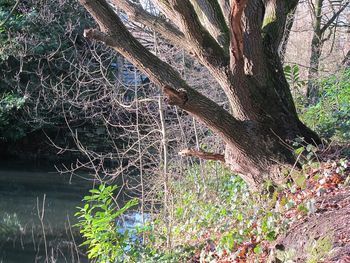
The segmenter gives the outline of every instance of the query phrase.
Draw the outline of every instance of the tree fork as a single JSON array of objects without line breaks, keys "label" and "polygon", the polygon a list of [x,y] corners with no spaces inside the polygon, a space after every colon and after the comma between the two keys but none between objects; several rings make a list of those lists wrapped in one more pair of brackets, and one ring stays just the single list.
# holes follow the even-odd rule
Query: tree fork
[{"label": "tree fork", "polygon": [[[215,158],[226,163],[232,171],[240,174],[253,190],[261,190],[265,181],[271,181],[276,185],[287,179],[283,174],[283,169],[291,168],[295,163],[295,157],[290,147],[286,147],[286,140],[291,140],[300,135],[312,140],[318,141],[318,136],[300,122],[283,72],[277,49],[281,33],[275,40],[273,32],[266,31],[266,35],[261,35],[262,19],[265,15],[263,3],[270,3],[270,9],[275,7],[279,14],[277,26],[284,26],[286,16],[297,1],[293,0],[293,5],[288,5],[291,0],[277,1],[269,0],[255,3],[245,0],[233,0],[231,4],[220,2],[220,6],[229,8],[230,17],[226,22],[230,30],[230,55],[225,51],[202,23],[190,1],[170,0],[166,2],[158,0],[160,5],[175,23],[173,28],[182,32],[181,36],[196,57],[209,71],[227,95],[234,114],[229,113],[215,102],[188,85],[176,70],[153,54],[134,38],[113,10],[105,0],[79,0],[99,25],[101,31],[91,29],[84,32],[89,39],[101,41],[110,46],[125,57],[147,75],[157,85],[162,88],[169,104],[178,106],[202,122],[225,141],[225,155],[211,155],[207,153],[190,151],[186,153],[199,157]],[[157,29],[164,30],[170,26],[166,20],[162,20],[163,25]],[[247,70],[247,61],[252,66],[252,70]],[[181,3],[188,7],[185,11]],[[224,15],[229,10],[221,10]],[[163,32],[164,36],[172,37]],[[143,12],[143,19],[147,16]]]}]

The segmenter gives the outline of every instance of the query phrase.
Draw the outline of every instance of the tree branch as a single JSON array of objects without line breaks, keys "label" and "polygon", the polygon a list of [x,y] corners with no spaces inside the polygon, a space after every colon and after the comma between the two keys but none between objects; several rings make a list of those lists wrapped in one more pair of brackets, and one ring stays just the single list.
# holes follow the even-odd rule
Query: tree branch
[{"label": "tree branch", "polygon": [[285,7],[285,11],[286,15],[290,14],[290,13],[295,11],[295,9],[297,6],[299,2],[299,0],[284,0]]},{"label": "tree branch", "polygon": [[249,147],[247,145],[250,140],[250,134],[252,129],[251,124],[236,119],[228,112],[221,107],[216,103],[203,95],[186,84],[186,82],[181,78],[179,73],[173,69],[170,65],[161,60],[144,47],[141,43],[134,38],[113,10],[105,0],[79,0],[100,26],[102,32],[92,29],[85,30],[84,35],[88,38],[101,41],[110,46],[125,57],[133,64],[150,77],[151,81],[163,88],[166,94],[174,105],[178,106],[192,115],[201,121],[220,136],[228,143],[236,145]]},{"label": "tree branch", "polygon": [[112,0],[113,4],[117,7],[125,11],[131,20],[138,22],[144,25],[158,33],[171,42],[175,45],[188,51],[192,51],[185,39],[184,34],[180,30],[170,23],[161,17],[153,15],[144,10],[141,6],[133,3],[127,0]]},{"label": "tree branch", "polygon": [[167,18],[171,21],[177,26],[180,28],[180,23],[176,14],[176,13],[172,8],[169,2],[169,0],[153,0],[153,1],[156,5]]},{"label": "tree branch", "polygon": [[244,48],[243,53],[245,60],[245,74],[252,76],[262,84],[266,79],[266,61],[264,53],[263,42],[261,31],[264,12],[263,13],[264,8],[263,3],[259,1],[255,2],[249,0],[244,10],[243,19],[243,25],[245,29],[245,33],[243,35],[243,44]]},{"label": "tree branch", "polygon": [[230,15],[230,28],[231,32],[230,55],[230,59],[231,69],[233,69],[238,65],[243,66],[243,39],[242,20],[242,15],[246,5],[247,1],[248,0],[233,0],[232,3]]},{"label": "tree branch", "polygon": [[209,32],[215,39],[224,49],[228,50],[229,46],[229,30],[224,17],[223,13],[219,4],[217,1],[205,0],[190,0],[194,8],[196,13],[204,27],[208,29]]},{"label": "tree branch", "polygon": [[211,153],[200,150],[189,149],[185,149],[181,151],[180,150],[179,155],[184,156],[191,157],[195,157],[206,160],[213,160],[218,161],[225,162],[225,157],[223,154],[219,154]]},{"label": "tree branch", "polygon": [[333,14],[333,15],[324,26],[320,29],[321,35],[326,31],[329,27],[346,8],[350,3],[350,1],[347,1],[337,12]]},{"label": "tree branch", "polygon": [[341,65],[348,67],[350,66],[350,49],[345,56],[341,63]]},{"label": "tree branch", "polygon": [[228,59],[227,55],[224,50],[201,24],[195,11],[191,3],[187,0],[169,0],[170,7],[174,10],[177,15],[177,18],[180,24],[180,28],[193,48],[195,53],[201,62],[210,69],[211,68],[220,68],[228,64]]},{"label": "tree branch", "polygon": [[264,36],[264,41],[266,45],[270,47],[272,51],[277,53],[282,42],[284,34],[286,22],[287,22],[287,16],[292,13],[298,3],[298,0],[281,0],[277,1],[273,0],[265,0],[265,13],[263,22],[262,29]]},{"label": "tree branch", "polygon": [[218,0],[218,2],[220,6],[227,25],[229,26],[229,16],[231,8],[230,7],[230,0]]}]

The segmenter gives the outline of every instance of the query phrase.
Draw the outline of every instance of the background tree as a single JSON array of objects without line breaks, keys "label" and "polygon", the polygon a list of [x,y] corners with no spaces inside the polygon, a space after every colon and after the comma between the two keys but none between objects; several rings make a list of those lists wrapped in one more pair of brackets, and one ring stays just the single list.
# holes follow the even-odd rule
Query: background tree
[{"label": "background tree", "polygon": [[234,1],[230,3],[226,1],[211,2],[207,1],[155,1],[167,19],[158,19],[143,10],[140,6],[128,1],[114,1],[115,6],[124,10],[129,16],[153,29],[194,56],[204,65],[226,94],[231,107],[229,112],[187,84],[176,70],[153,54],[132,36],[111,6],[105,1],[81,0],[81,4],[87,9],[99,25],[100,30],[89,29],[84,32],[86,37],[103,42],[112,47],[149,76],[152,81],[162,88],[169,104],[178,106],[201,121],[222,138],[225,143],[225,161],[233,171],[242,175],[252,188],[260,190],[264,182],[271,181],[277,184],[285,179],[282,168],[294,166],[295,159],[291,150],[285,143],[299,136],[304,137],[307,142],[320,143],[318,136],[305,126],[298,118],[288,84],[284,76],[278,50],[282,40],[287,16],[294,8],[298,1],[266,1],[262,2],[246,1]]},{"label": "background tree", "polygon": [[319,66],[322,53],[322,47],[325,42],[330,39],[337,29],[338,23],[341,27],[342,21],[341,16],[344,10],[349,6],[350,2],[348,1],[340,1],[336,0],[330,1],[328,6],[323,0],[318,0],[314,2],[310,1],[311,10],[313,19],[313,35],[311,45],[311,53],[310,57],[308,77],[307,96],[309,103],[313,104],[317,101],[318,95],[318,89],[317,85],[316,80],[318,76]]}]

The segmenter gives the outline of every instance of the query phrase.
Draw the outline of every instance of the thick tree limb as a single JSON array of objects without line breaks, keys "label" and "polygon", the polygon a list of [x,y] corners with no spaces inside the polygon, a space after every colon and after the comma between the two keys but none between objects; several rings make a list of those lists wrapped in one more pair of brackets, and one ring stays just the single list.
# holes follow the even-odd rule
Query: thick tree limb
[{"label": "thick tree limb", "polygon": [[224,49],[228,50],[229,46],[229,30],[224,17],[223,13],[219,4],[217,1],[205,0],[190,0],[198,16],[200,21],[203,25],[216,40]]},{"label": "thick tree limb", "polygon": [[169,0],[153,0],[153,1],[163,14],[171,21],[177,26],[180,28],[181,23],[178,20],[178,18],[175,11],[172,8],[169,2]]},{"label": "thick tree limb", "polygon": [[264,8],[262,1],[248,1],[243,15],[243,25],[244,29],[243,40],[243,47],[244,45],[243,53],[245,61],[245,74],[251,76],[252,76],[262,84],[266,80],[265,76],[266,68],[266,60],[264,56],[263,43],[261,32],[262,22],[264,14],[263,12]]},{"label": "thick tree limb", "polygon": [[[267,72],[267,76],[261,79],[268,80],[266,87],[262,94],[262,98],[275,98],[276,101],[280,101],[281,108],[277,110],[281,113],[284,112],[286,115],[291,114],[293,116],[285,118],[294,118],[293,115],[297,116],[296,110],[294,104],[290,89],[283,73],[283,67],[278,50],[283,39],[287,16],[293,11],[298,3],[298,0],[262,0],[265,7],[264,17],[262,27],[262,31],[263,43],[262,47],[264,54],[265,71]],[[261,108],[269,109],[268,102]],[[280,83],[277,85],[271,85],[271,83]],[[270,113],[270,115],[277,114],[275,111],[274,113]]]},{"label": "thick tree limb", "polygon": [[231,69],[233,69],[238,65],[242,66],[243,58],[243,40],[242,19],[242,15],[246,5],[247,1],[248,0],[233,0],[232,3],[230,15],[230,28],[231,32],[230,55],[230,59]]},{"label": "thick tree limb", "polygon": [[229,16],[231,8],[230,7],[230,0],[218,0],[218,2],[220,6],[225,19],[227,25],[229,26]]},{"label": "thick tree limb", "polygon": [[224,50],[201,24],[195,11],[192,5],[189,0],[169,0],[170,7],[174,10],[177,15],[178,20],[180,24],[180,28],[182,32],[183,32],[193,48],[195,53],[201,62],[209,68],[222,68],[228,64],[228,58]]},{"label": "thick tree limb", "polygon": [[270,48],[272,52],[278,53],[280,43],[282,42],[287,15],[285,12],[286,9],[284,1],[267,0],[265,4],[265,14],[262,27],[264,35],[265,45]]},{"label": "thick tree limb", "polygon": [[[149,51],[138,41],[133,37],[113,10],[105,0],[80,0],[80,2],[94,18],[100,26],[102,32],[92,29],[85,30],[85,36],[88,38],[101,41],[110,46],[121,54],[142,71],[157,85],[164,88],[165,93],[172,99],[173,104],[183,109],[204,123],[211,129],[224,139],[228,143],[242,147],[247,145],[250,140],[251,124],[236,119],[228,112],[221,107],[216,103],[190,87],[170,65],[161,60]],[[167,86],[177,88],[168,89]]]},{"label": "thick tree limb", "polygon": [[113,4],[117,7],[121,9],[126,12],[129,18],[144,25],[158,33],[175,45],[188,51],[192,51],[186,40],[184,34],[180,30],[170,23],[164,19],[159,16],[152,15],[146,11],[140,6],[131,2],[128,0],[112,0]]},{"label": "thick tree limb", "polygon": [[299,0],[283,0],[283,1],[285,4],[285,11],[286,15],[292,13],[290,12],[294,12],[294,11],[297,6],[299,2]]},{"label": "thick tree limb", "polygon": [[185,149],[181,151],[180,150],[179,155],[184,156],[191,157],[195,157],[206,160],[213,160],[218,161],[225,162],[225,155],[221,154],[219,154],[211,153],[200,150],[189,149]]},{"label": "thick tree limb", "polygon": [[265,8],[265,12],[262,29],[264,34],[264,40],[274,52],[278,53],[279,48],[282,42],[283,38],[288,15],[294,12],[299,0],[264,0]]}]

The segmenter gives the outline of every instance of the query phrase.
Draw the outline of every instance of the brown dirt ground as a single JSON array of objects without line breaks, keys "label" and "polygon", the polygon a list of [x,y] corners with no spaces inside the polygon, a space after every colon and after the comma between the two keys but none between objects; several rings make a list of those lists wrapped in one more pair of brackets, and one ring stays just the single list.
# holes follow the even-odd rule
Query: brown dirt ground
[{"label": "brown dirt ground", "polygon": [[305,217],[302,221],[298,221],[292,225],[286,234],[278,239],[275,244],[277,248],[285,251],[292,250],[296,251],[293,262],[309,262],[311,254],[318,253],[317,249],[312,251],[310,248],[310,244],[315,244],[316,240],[324,239],[329,240],[328,243],[332,243],[332,249],[328,251],[327,256],[322,256],[323,251],[320,251],[314,262],[330,262],[345,263],[350,262],[350,187],[348,186],[342,188],[335,192],[332,192],[316,198],[316,205],[317,209],[315,213],[309,216]]}]

